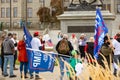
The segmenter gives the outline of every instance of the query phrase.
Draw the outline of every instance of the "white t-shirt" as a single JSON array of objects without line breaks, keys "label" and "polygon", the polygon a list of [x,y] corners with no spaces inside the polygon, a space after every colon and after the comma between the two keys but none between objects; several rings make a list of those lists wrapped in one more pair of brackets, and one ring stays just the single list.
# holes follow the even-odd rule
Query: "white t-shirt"
[{"label": "white t-shirt", "polygon": [[40,50],[39,49],[39,47],[42,46],[40,41],[41,40],[36,37],[34,37],[31,42],[32,49]]},{"label": "white t-shirt", "polygon": [[118,41],[114,39],[112,42],[114,49],[115,47],[114,54],[115,55],[120,55],[120,42],[118,42]]},{"label": "white t-shirt", "polygon": [[[13,38],[10,39],[14,42],[14,44],[19,42]],[[16,45],[14,49],[17,50],[17,46]]]}]

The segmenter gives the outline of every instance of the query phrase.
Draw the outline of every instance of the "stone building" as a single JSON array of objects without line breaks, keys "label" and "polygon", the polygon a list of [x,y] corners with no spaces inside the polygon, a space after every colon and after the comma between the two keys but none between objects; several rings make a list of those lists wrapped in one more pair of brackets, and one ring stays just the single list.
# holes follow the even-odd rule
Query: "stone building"
[{"label": "stone building", "polygon": [[[22,19],[24,22],[27,18],[28,24],[30,27],[32,26],[33,27],[38,27],[40,24],[39,19],[36,13],[37,13],[38,9],[43,6],[45,5],[46,7],[50,7],[50,2],[51,0],[0,0],[0,22],[3,22],[4,27],[10,27],[11,24],[11,27],[19,28],[20,27],[20,23]],[[115,18],[114,25],[116,27],[112,29],[115,29],[117,32],[120,28],[119,20],[120,14],[120,0],[103,0],[104,2],[104,6],[103,6],[105,10],[109,10],[112,13],[116,15],[116,20]],[[71,0],[64,0],[64,4],[62,4],[66,7],[70,6],[69,5]],[[79,1],[79,0],[75,0],[77,4],[77,1]],[[91,0],[86,0],[89,1],[93,1]],[[11,2],[11,6],[10,8],[10,4]],[[27,1],[27,3],[25,2]],[[10,14],[11,12],[11,16]]]},{"label": "stone building", "polygon": [[27,19],[28,25],[29,26],[39,26],[39,17],[37,16],[37,12],[39,8],[44,6],[49,7],[50,7],[50,0],[0,0],[0,22],[3,22],[3,26],[6,27],[10,27],[10,24],[12,29],[17,28],[21,27],[20,26],[21,21],[26,21]]}]

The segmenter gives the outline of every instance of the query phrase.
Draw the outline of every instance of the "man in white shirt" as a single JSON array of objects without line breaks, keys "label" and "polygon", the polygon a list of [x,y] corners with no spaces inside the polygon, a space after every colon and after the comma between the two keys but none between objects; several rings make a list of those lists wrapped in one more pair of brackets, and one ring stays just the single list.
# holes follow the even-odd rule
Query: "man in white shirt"
[{"label": "man in white shirt", "polygon": [[[34,32],[33,38],[31,42],[32,49],[38,50],[42,50],[42,46],[39,38],[39,32]],[[40,79],[39,74],[39,72],[35,72],[35,77],[36,79]],[[30,71],[30,79],[33,79],[33,73],[34,72]]]},{"label": "man in white shirt", "polygon": [[35,32],[34,35],[34,36],[31,42],[32,49],[41,50],[42,45],[41,44],[39,37],[39,32]]},{"label": "man in white shirt", "polygon": [[[114,51],[114,63],[116,63],[118,65],[120,62],[120,34],[119,33],[115,36],[117,36],[117,38],[113,40],[112,45],[113,43]],[[114,74],[116,77],[117,71],[117,69],[114,69]]]}]

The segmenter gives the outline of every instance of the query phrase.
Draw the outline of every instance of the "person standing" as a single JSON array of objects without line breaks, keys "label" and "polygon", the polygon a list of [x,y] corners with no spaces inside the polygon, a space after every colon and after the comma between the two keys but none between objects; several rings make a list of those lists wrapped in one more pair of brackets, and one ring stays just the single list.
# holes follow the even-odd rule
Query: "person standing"
[{"label": "person standing", "polygon": [[[32,49],[38,50],[42,50],[42,45],[39,38],[39,32],[34,32],[34,36],[33,34],[34,38],[33,36],[31,43]],[[39,74],[40,73],[36,71],[35,73],[35,77],[36,79],[40,79]],[[34,78],[33,77],[33,74],[32,73],[34,72],[30,71],[30,79]]]},{"label": "person standing", "polygon": [[10,33],[8,33],[8,37],[3,41],[3,45],[4,55],[4,67],[3,71],[4,77],[8,76],[7,69],[7,65],[9,60],[10,66],[10,78],[15,77],[17,76],[13,74],[13,66],[14,60],[15,48],[14,50],[15,46],[14,48],[14,43],[11,39],[13,35]]},{"label": "person standing", "polygon": [[[75,73],[76,73],[77,75],[76,70],[75,68],[78,63],[82,64],[82,61],[80,61],[79,56],[80,55],[78,51],[76,50],[72,50],[71,54],[72,56],[72,58],[70,60],[70,64],[72,68],[73,68]],[[78,80],[77,77],[78,76],[75,76],[75,80]],[[74,80],[71,78],[71,74],[70,76],[70,80]]]},{"label": "person standing", "polygon": [[[120,34],[119,32],[116,36],[116,40],[115,38],[112,42],[114,49],[114,57],[113,60],[115,64],[116,62],[117,66],[120,62]],[[116,77],[117,75],[117,69],[114,68],[114,73],[113,73]]]},{"label": "person standing", "polygon": [[3,33],[1,38],[2,38],[1,42],[2,40],[1,45],[1,68],[2,74],[3,76],[3,72],[4,60],[4,53],[3,46],[3,42],[6,36],[6,35],[7,34]]},{"label": "person standing", "polygon": [[[89,40],[90,41],[86,43],[85,48],[85,54],[90,54],[87,56],[92,56],[90,57],[86,58],[88,59],[89,58],[88,62],[93,62],[94,56],[94,37],[90,37]],[[92,57],[92,60],[91,58]]]},{"label": "person standing", "polygon": [[41,36],[39,37],[42,47],[41,51],[42,49],[44,52],[45,48],[45,40],[43,40],[43,35],[39,35]]},{"label": "person standing", "polygon": [[[104,39],[104,43],[103,43],[101,48],[100,51],[102,55],[106,58],[108,65],[109,69],[110,67],[110,63],[112,62],[109,62],[113,59],[111,58],[110,60],[110,54],[111,56],[113,52],[112,48],[113,48],[111,43],[110,45],[110,42],[107,36],[105,36]],[[104,68],[105,68],[105,64],[103,62],[103,57],[100,55],[98,55],[98,63]]]},{"label": "person standing", "polygon": [[86,38],[85,34],[81,34],[80,38],[78,42],[79,42],[79,49],[81,56],[81,58],[85,59],[83,58],[85,58],[85,54],[84,50],[86,43],[87,38]]},{"label": "person standing", "polygon": [[11,39],[14,43],[15,48],[14,61],[14,65],[13,63],[14,70],[18,70],[15,66],[17,58],[17,34],[15,33],[13,33],[13,37]]},{"label": "person standing", "polygon": [[58,37],[58,41],[59,41],[63,38],[63,34],[60,32],[58,32],[57,39]]},{"label": "person standing", "polygon": [[18,59],[20,62],[20,68],[21,78],[23,78],[23,72],[22,74],[23,70],[23,65],[24,67],[24,78],[29,78],[27,76],[27,72],[28,68],[27,70],[28,64],[28,59],[27,55],[26,46],[24,39],[24,38],[18,42],[18,46],[17,47],[19,52]]},{"label": "person standing", "polygon": [[72,34],[71,38],[70,36],[70,41],[74,49],[74,50],[78,50],[78,40],[75,34]]},{"label": "person standing", "polygon": [[56,46],[56,51],[58,52],[59,56],[58,55],[59,59],[60,69],[61,73],[60,80],[63,80],[64,72],[64,61],[63,63],[62,59],[68,62],[69,64],[70,59],[70,55],[71,57],[70,53],[73,49],[73,47],[70,41],[68,41],[68,35],[64,34],[63,37],[63,39],[58,42]]}]

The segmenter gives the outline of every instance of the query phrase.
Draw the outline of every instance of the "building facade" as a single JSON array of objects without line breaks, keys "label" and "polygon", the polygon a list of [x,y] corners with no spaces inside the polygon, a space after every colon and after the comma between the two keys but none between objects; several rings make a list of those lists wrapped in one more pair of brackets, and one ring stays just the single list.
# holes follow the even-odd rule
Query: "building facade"
[{"label": "building facade", "polygon": [[43,5],[47,7],[50,7],[50,0],[44,1],[46,0],[0,0],[0,22],[2,22],[3,27],[8,28],[14,28],[12,29],[16,28],[20,28],[21,23],[22,21],[26,21],[27,19],[28,26],[39,26],[39,17],[37,16],[37,12],[41,6],[42,8],[43,6]]},{"label": "building facade", "polygon": [[[37,12],[39,8],[45,6],[45,7],[49,7],[50,9],[50,4],[51,0],[0,0],[0,24],[2,21],[3,27],[8,28],[20,28],[21,22],[22,21],[26,21],[28,22],[28,26],[31,27],[39,27],[40,25],[39,18],[36,13],[37,13]],[[104,10],[108,10],[112,13],[116,15],[116,18],[114,22],[115,28],[117,30],[119,30],[120,28],[120,23],[119,25],[120,18],[119,20],[120,14],[120,0],[104,0],[104,6],[102,6],[106,9]],[[68,7],[71,1],[72,0],[64,0],[64,7]],[[80,0],[75,0],[76,2]],[[86,1],[90,1],[92,0],[88,0]]]}]

